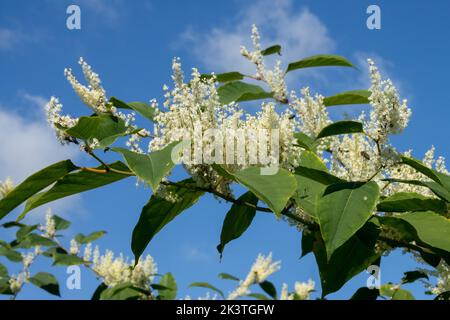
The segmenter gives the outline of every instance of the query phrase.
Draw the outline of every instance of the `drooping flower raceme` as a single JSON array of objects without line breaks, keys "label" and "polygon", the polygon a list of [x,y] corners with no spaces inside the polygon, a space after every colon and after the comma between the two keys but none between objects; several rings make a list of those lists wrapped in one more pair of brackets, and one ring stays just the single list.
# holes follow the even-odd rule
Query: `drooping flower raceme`
[{"label": "drooping flower raceme", "polygon": [[326,107],[323,102],[324,97],[318,94],[311,96],[310,89],[307,87],[301,90],[301,95],[299,98],[295,92],[296,91],[292,91],[290,97],[290,106],[294,111],[300,120],[298,126],[299,131],[313,138],[317,137],[322,129],[331,123]]},{"label": "drooping flower raceme", "polygon": [[[409,166],[402,164],[398,164],[388,169],[388,174],[390,178],[402,180],[432,181],[431,179]],[[436,197],[430,189],[422,186],[403,183],[391,183],[386,189],[386,194],[389,195],[400,192],[411,192],[430,197]],[[445,157],[440,156],[435,160],[435,149],[433,145],[426,153],[422,161],[423,164],[427,167],[435,170],[441,173],[448,174],[445,164]],[[410,157],[412,152],[410,151],[404,153],[405,156]]]},{"label": "drooping flower raceme", "polygon": [[257,27],[253,24],[251,37],[253,43],[254,51],[249,51],[245,46],[241,46],[241,55],[246,58],[256,66],[256,73],[254,76],[255,79],[264,81],[271,89],[276,99],[283,102],[287,101],[288,92],[284,78],[285,74],[281,67],[281,61],[277,60],[273,70],[268,70],[265,65],[260,40],[260,35]]},{"label": "drooping flower raceme", "polygon": [[73,118],[69,115],[61,115],[62,109],[62,105],[57,98],[52,96],[49,102],[47,103],[45,108],[47,113],[47,119],[49,123],[54,129],[58,140],[63,144],[66,144],[74,140],[69,135],[64,132],[64,129],[68,129],[71,128],[77,124],[78,120],[77,118]]},{"label": "drooping flower raceme", "polygon": [[389,79],[383,80],[378,70],[373,61],[369,59],[369,72],[371,79],[370,95],[369,99],[371,107],[370,115],[367,119],[363,111],[357,120],[363,124],[364,134],[359,134],[346,135],[334,138],[330,146],[331,156],[331,169],[332,173],[342,178],[355,181],[364,181],[368,179],[372,179],[378,182],[381,188],[387,184],[381,180],[390,177],[390,168],[398,164],[400,159],[400,155],[390,143],[389,140],[389,135],[401,133],[407,125],[412,111],[407,107],[406,100],[400,101],[397,90]]},{"label": "drooping flower raceme", "polygon": [[288,285],[285,283],[283,284],[281,293],[280,294],[280,300],[307,300],[310,298],[310,294],[314,291],[315,287],[315,285],[314,281],[310,280],[307,281],[309,282],[295,282],[294,287],[295,291],[291,293],[288,292]]},{"label": "drooping flower raceme", "polygon": [[110,105],[106,97],[106,93],[101,84],[100,78],[97,73],[93,72],[90,65],[89,66],[83,58],[80,58],[79,63],[82,68],[84,76],[88,84],[87,86],[82,85],[76,78],[73,74],[71,68],[66,68],[64,71],[66,77],[69,82],[82,101],[95,113],[107,113],[110,109]]},{"label": "drooping flower raceme", "polygon": [[8,177],[4,180],[6,181],[0,181],[0,199],[4,198],[5,197],[14,189],[14,185],[12,179],[9,177]]},{"label": "drooping flower raceme", "polygon": [[[294,146],[295,121],[289,109],[281,114],[275,111],[275,104],[270,102],[263,103],[261,110],[253,115],[246,112],[235,103],[224,105],[219,101],[215,77],[203,79],[197,69],[193,69],[190,82],[185,83],[179,59],[173,59],[173,73],[174,87],[171,91],[165,85],[165,99],[164,105],[168,111],[159,111],[155,118],[154,137],[149,146],[149,151],[158,150],[175,141],[192,139],[191,150],[188,151],[189,158],[183,157],[183,163],[190,174],[199,185],[206,187],[212,187],[226,194],[229,193],[229,182],[216,173],[209,164],[214,163],[226,164],[231,171],[245,168],[251,165],[265,166],[274,163],[278,165],[289,167],[293,154],[298,155],[299,149]],[[262,162],[261,158],[252,158],[252,142],[257,140],[269,142],[266,152],[269,158]],[[243,149],[236,148],[234,143],[238,140],[241,133],[244,138]],[[276,140],[275,148],[272,148],[270,142]]]},{"label": "drooping flower raceme", "polygon": [[46,215],[46,223],[43,229],[45,231],[44,236],[50,239],[54,238],[54,237],[56,234],[56,225],[55,221],[51,212],[51,210],[49,210]]},{"label": "drooping flower raceme", "polygon": [[134,261],[129,261],[121,254],[115,257],[114,253],[110,250],[106,250],[105,254],[101,255],[98,247],[95,248],[93,254],[91,246],[86,246],[84,253],[84,260],[92,263],[92,269],[103,281],[107,286],[114,286],[118,284],[129,282],[138,287],[144,289],[148,289],[149,286],[157,273],[157,267],[152,257],[148,254],[145,258],[141,258],[138,263],[134,267]]},{"label": "drooping flower raceme", "polygon": [[382,144],[387,143],[388,135],[401,133],[406,127],[409,121],[411,115],[411,111],[407,105],[407,100],[400,101],[398,93],[391,80],[390,79],[382,80],[380,73],[372,60],[368,59],[370,75],[372,84],[369,90],[370,90],[371,94],[369,98],[372,108],[370,116],[370,121],[365,131],[373,138]]},{"label": "drooping flower raceme", "polygon": [[263,282],[272,274],[280,269],[280,261],[274,262],[272,260],[272,255],[271,253],[266,257],[260,254],[257,258],[246,278],[240,282],[239,286],[232,292],[228,296],[227,300],[234,300],[240,297],[248,295],[251,291],[250,292],[250,288],[253,284],[257,284]]}]

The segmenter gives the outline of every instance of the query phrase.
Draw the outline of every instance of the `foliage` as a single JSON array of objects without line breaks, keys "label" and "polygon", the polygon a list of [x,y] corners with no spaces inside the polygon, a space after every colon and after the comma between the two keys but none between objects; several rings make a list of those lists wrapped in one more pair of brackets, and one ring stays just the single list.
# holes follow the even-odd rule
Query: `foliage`
[{"label": "foliage", "polygon": [[[255,65],[256,73],[248,76],[236,71],[219,74],[201,74],[193,68],[192,79],[186,83],[179,60],[173,62],[174,90],[165,87],[165,108],[159,108],[157,103],[125,102],[113,97],[108,99],[98,76],[84,60],[79,60],[89,86],[78,83],[70,68],[66,70],[67,79],[93,114],[77,118],[61,115],[62,105],[53,97],[47,107],[49,121],[62,144],[77,143],[81,150],[99,162],[99,167],[78,166],[68,159],[51,165],[34,174],[14,188],[8,183],[1,186],[0,219],[6,219],[20,204],[26,204],[16,222],[3,223],[4,228],[17,228],[17,238],[10,242],[1,242],[0,254],[12,262],[21,262],[25,265],[20,277],[11,277],[4,266],[0,264],[0,287],[3,293],[15,296],[26,281],[58,296],[59,288],[54,276],[43,272],[29,276],[29,262],[17,250],[39,248],[31,255],[51,258],[56,266],[80,264],[93,269],[104,281],[93,297],[100,299],[134,299],[138,298],[171,299],[176,298],[177,286],[172,274],[168,273],[160,277],[159,283],[153,282],[152,260],[140,258],[150,242],[166,225],[208,193],[231,204],[224,221],[218,247],[219,255],[224,254],[225,245],[239,238],[251,224],[258,212],[274,213],[274,224],[287,220],[302,234],[302,256],[312,252],[318,264],[322,287],[322,297],[337,291],[349,280],[397,248],[401,248],[432,268],[447,269],[450,259],[450,179],[442,157],[435,160],[432,148],[421,162],[406,152],[398,152],[390,143],[391,135],[401,133],[407,125],[411,112],[405,100],[401,100],[391,81],[383,79],[372,61],[368,61],[372,85],[369,89],[348,91],[328,97],[313,95],[308,87],[297,93],[288,91],[285,80],[286,74],[312,67],[354,67],[347,59],[336,55],[317,55],[290,62],[284,71],[279,60],[270,71],[263,62],[266,56],[281,53],[281,46],[274,45],[262,50],[257,29],[252,27],[253,52],[241,47],[241,54]],[[77,246],[87,245],[104,234],[100,232],[75,237],[72,248],[68,250],[61,247],[55,237],[57,231],[68,227],[68,222],[56,216],[44,234],[39,234],[40,227],[21,224],[21,220],[34,209],[49,202],[116,182],[133,176],[151,187],[153,192],[143,209],[132,235],[131,246],[136,262],[131,265],[106,253],[103,262],[113,263],[128,275],[126,281],[117,281],[112,274],[103,274],[105,266],[98,261],[91,262],[88,248],[84,257],[77,256]],[[263,133],[265,141],[275,141],[278,145],[268,147],[268,163],[245,154],[241,159],[238,150],[226,150],[222,156],[238,161],[231,163],[216,161],[220,155],[213,142],[220,136],[228,137],[232,129]],[[281,298],[302,299],[309,295],[312,285],[304,285],[289,293],[284,285],[279,296],[274,285],[251,272],[230,295],[234,298],[247,297],[262,299]],[[359,289],[353,299],[373,299],[380,296],[391,299],[413,299],[412,295],[399,286],[427,276],[409,270],[399,285],[385,284],[378,290]],[[332,122],[326,109],[332,106],[370,104],[370,116]],[[191,178],[176,182],[169,180],[172,170],[180,161]],[[135,112],[156,125],[152,133],[134,124]],[[98,154],[99,149],[114,154],[125,162],[105,163]],[[192,286],[210,289],[224,299],[225,294],[214,285],[197,281]],[[260,256],[254,267],[263,266],[272,273],[278,266]],[[251,106],[262,100],[258,113],[247,112],[238,103],[251,102]],[[208,162],[204,153],[200,162],[188,155],[199,150],[208,151],[213,160]],[[234,196],[231,186],[237,184],[247,190],[241,197]],[[430,292],[443,299],[446,283],[441,283],[439,289]],[[250,292],[249,287],[258,283],[265,294]],[[141,139],[150,139],[147,153],[141,149]],[[215,138],[202,136],[209,129],[216,129]],[[188,140],[177,134],[178,130],[190,133]],[[128,149],[118,146],[126,136]],[[221,278],[239,280],[233,276],[222,274]],[[251,150],[250,139],[243,152]],[[282,113],[275,111],[276,107],[286,108]]]}]

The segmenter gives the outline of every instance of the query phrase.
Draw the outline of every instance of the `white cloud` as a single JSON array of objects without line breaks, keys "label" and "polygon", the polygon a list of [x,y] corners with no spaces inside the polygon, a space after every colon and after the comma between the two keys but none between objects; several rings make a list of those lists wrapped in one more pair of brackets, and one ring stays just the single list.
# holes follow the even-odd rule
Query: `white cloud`
[{"label": "white cloud", "polygon": [[212,256],[208,254],[209,250],[199,248],[191,244],[184,244],[181,249],[181,252],[185,260],[186,260],[190,262],[201,262],[203,263],[210,262]]},{"label": "white cloud", "polygon": [[[53,163],[66,159],[74,159],[79,153],[76,147],[61,146],[55,137],[52,129],[48,126],[43,112],[36,112],[36,109],[41,109],[42,105],[47,100],[42,97],[31,95],[26,93],[22,95],[23,99],[33,103],[29,104],[31,108],[26,110],[28,116],[27,118],[10,110],[16,110],[19,108],[12,108],[0,105],[0,181],[10,177],[17,184],[33,173]],[[67,210],[80,210],[79,196],[58,201],[49,205],[54,209],[55,213],[65,215]],[[38,216],[40,216],[46,207],[38,211]]]},{"label": "white cloud", "polygon": [[40,44],[47,40],[48,36],[45,31],[38,29],[29,30],[25,30],[21,27],[17,28],[9,28],[0,26],[0,52],[8,52],[22,46],[29,45],[35,45]]},{"label": "white cloud", "polygon": [[0,51],[6,51],[11,49],[16,45],[21,42],[24,38],[23,34],[19,31],[6,28],[0,28]]},{"label": "white cloud", "polygon": [[29,102],[33,103],[35,106],[39,107],[39,110],[44,110],[44,108],[48,101],[49,100],[41,96],[35,95],[30,94],[26,92],[25,91],[22,95],[22,98]]},{"label": "white cloud", "polygon": [[122,10],[123,0],[79,0],[77,3],[82,10],[86,8],[97,14],[101,15],[103,17],[99,21],[103,20],[103,21],[107,20],[109,22],[113,22],[117,20]]},{"label": "white cloud", "polygon": [[246,72],[251,72],[254,68],[239,55],[240,45],[250,46],[250,34],[251,26],[254,22],[260,30],[263,47],[279,43],[282,47],[283,61],[292,61],[307,56],[320,53],[327,53],[335,49],[334,41],[330,38],[326,26],[312,13],[308,9],[294,10],[292,0],[262,0],[251,5],[238,14],[230,27],[214,28],[207,35],[189,28],[180,36],[184,42],[190,44],[194,53],[205,66],[215,72],[228,71],[232,68]]}]

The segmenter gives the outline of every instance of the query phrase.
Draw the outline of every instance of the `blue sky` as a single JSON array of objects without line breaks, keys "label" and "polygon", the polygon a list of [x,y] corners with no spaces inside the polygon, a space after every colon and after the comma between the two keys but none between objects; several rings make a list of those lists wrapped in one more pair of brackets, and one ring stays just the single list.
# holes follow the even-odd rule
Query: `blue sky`
[{"label": "blue sky", "polygon": [[[383,72],[394,80],[403,97],[408,98],[413,114],[409,127],[403,134],[393,139],[399,151],[414,148],[413,154],[419,158],[434,144],[437,154],[449,157],[447,125],[450,114],[449,102],[447,98],[450,48],[448,40],[450,2],[434,1],[432,5],[423,1],[246,1],[144,1],[104,0],[60,1],[2,0],[0,6],[0,179],[10,176],[17,182],[46,165],[69,157],[78,163],[90,162],[76,148],[60,147],[45,122],[42,106],[51,95],[58,96],[69,114],[82,115],[87,111],[64,78],[63,69],[71,66],[80,77],[77,61],[82,55],[100,75],[107,93],[125,100],[162,100],[162,85],[170,82],[170,67],[173,56],[181,57],[185,71],[195,66],[204,72],[244,70],[249,67],[239,56],[239,44],[248,42],[251,23],[257,23],[261,30],[263,45],[282,44],[284,63],[312,54],[333,53],[344,55],[361,67],[360,71],[325,69],[296,75],[288,81],[296,89],[306,85],[326,95],[346,90],[368,88],[365,60],[368,56],[375,60]],[[222,263],[216,251],[222,222],[229,206],[206,196],[192,208],[185,212],[158,234],[146,251],[156,259],[161,272],[171,271],[178,280],[180,297],[202,295],[204,290],[186,288],[192,281],[208,281],[226,290],[231,290],[230,284],[217,278],[219,272],[227,272],[244,277],[259,252],[267,254],[272,251],[275,260],[282,260],[282,269],[271,278],[278,288],[284,281],[292,287],[294,282],[312,279],[319,283],[317,268],[311,255],[300,260],[300,234],[286,223],[264,213],[258,215],[244,236],[227,246]],[[98,243],[102,249],[108,248],[132,256],[129,247],[131,232],[150,193],[149,188],[136,187],[132,178],[113,185],[52,204],[54,212],[70,219],[74,223],[67,234],[107,229],[108,235]],[[382,262],[382,282],[399,282],[403,270],[416,267],[410,258],[395,252]],[[61,280],[63,297],[68,299],[89,298],[98,283],[87,270],[82,272],[82,289],[69,291],[65,286],[65,269],[56,267],[54,271]],[[67,30],[66,25],[66,7],[73,3],[81,6],[81,30]],[[369,30],[366,26],[366,9],[372,3],[381,7],[382,30]],[[368,274],[362,274],[351,281],[339,292],[328,297],[339,299],[347,298],[358,288],[365,285]],[[22,298],[52,298],[47,294],[29,287],[23,293]],[[347,107],[332,111],[332,117],[339,118],[344,111],[354,113]],[[419,285],[410,285],[417,297],[425,298]],[[31,214],[30,221],[42,218],[43,208]],[[46,263],[38,263],[35,267],[48,268]]]}]

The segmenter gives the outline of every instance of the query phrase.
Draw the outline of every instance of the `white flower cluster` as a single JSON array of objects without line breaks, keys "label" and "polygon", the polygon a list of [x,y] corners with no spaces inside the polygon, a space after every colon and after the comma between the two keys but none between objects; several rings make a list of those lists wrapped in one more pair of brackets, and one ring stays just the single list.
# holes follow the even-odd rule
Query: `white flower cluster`
[{"label": "white flower cluster", "polygon": [[9,286],[12,293],[16,295],[19,291],[20,292],[24,284],[28,282],[30,277],[30,268],[32,264],[38,255],[42,253],[41,249],[38,245],[34,248],[34,252],[22,253],[22,269],[20,273],[16,276],[12,275],[9,280]]},{"label": "white flower cluster", "polygon": [[6,181],[0,181],[0,199],[4,198],[5,197],[14,189],[14,185],[12,179],[9,177],[8,177],[4,180]]},{"label": "white flower cluster", "polygon": [[42,229],[45,231],[44,236],[50,239],[54,238],[56,234],[56,224],[50,209],[49,209],[46,215],[46,223],[44,227]]},{"label": "white flower cluster", "polygon": [[263,282],[272,274],[280,269],[280,261],[272,262],[272,255],[271,253],[265,258],[261,253],[257,258],[245,280],[241,281],[238,287],[228,295],[227,300],[234,300],[240,297],[245,296],[251,293],[250,288],[252,285],[257,284]]},{"label": "white flower cluster", "polygon": [[280,294],[280,300],[307,300],[310,298],[310,294],[314,291],[315,287],[315,282],[311,280],[308,280],[308,282],[295,282],[294,287],[295,291],[293,293],[289,293],[288,290],[288,285],[285,283],[283,284],[281,293]]},{"label": "white flower cluster", "polygon": [[450,291],[450,266],[443,260],[441,260],[440,264],[433,270],[426,270],[429,275],[437,278],[437,282],[434,286],[430,284],[429,286],[430,290],[433,294],[438,295],[442,293]]},{"label": "white flower cluster", "polygon": [[64,69],[64,74],[71,85],[82,101],[94,112],[98,114],[101,113],[106,113],[110,111],[110,106],[106,97],[106,93],[101,84],[100,78],[97,73],[93,72],[90,65],[85,62],[83,58],[79,58],[79,63],[82,68],[84,76],[88,84],[87,86],[82,85],[76,78],[72,73],[72,69],[68,68]]},{"label": "white flower cluster", "polygon": [[[104,283],[108,286],[114,286],[121,283],[130,282],[137,287],[147,289],[157,273],[157,267],[152,257],[148,254],[145,258],[141,258],[138,263],[134,267],[134,261],[129,261],[120,254],[116,258],[111,250],[106,250],[105,254],[101,255],[98,246],[96,246],[92,253],[92,248],[91,244],[87,244],[84,250],[83,257],[84,261],[92,263],[90,268],[96,273],[98,277],[102,278]],[[78,244],[72,246],[74,252],[79,250]]]},{"label": "white flower cluster", "polygon": [[[243,132],[247,134],[247,142],[255,138],[252,134],[264,133],[263,141],[277,140],[277,148],[272,149],[268,146],[269,163],[275,163],[290,167],[292,155],[298,156],[299,149],[293,145],[295,141],[294,135],[295,125],[291,110],[287,110],[280,115],[275,110],[275,104],[270,102],[262,103],[262,109],[254,115],[244,112],[235,102],[225,106],[220,103],[215,78],[203,79],[197,69],[192,69],[192,78],[188,83],[184,83],[184,78],[179,59],[173,59],[173,73],[174,87],[171,91],[164,85],[166,112],[159,111],[155,118],[154,136],[149,146],[149,151],[159,150],[172,142],[184,139],[193,139],[191,154],[212,155],[220,143],[223,159],[236,159],[236,166],[230,165],[230,170],[242,169],[250,165],[267,165],[267,163],[259,163],[250,157],[252,153],[248,149],[240,150],[234,147],[231,151],[227,147],[228,139],[236,139],[236,132]],[[228,182],[222,178],[208,165],[200,164],[195,156],[190,158],[183,157],[183,162],[189,172],[196,182],[203,186],[211,186],[228,194]],[[274,128],[278,133],[278,137],[273,136]],[[217,132],[213,137],[208,132]],[[218,140],[218,136],[222,136],[222,141]],[[250,148],[246,142],[245,148]]]},{"label": "white flower cluster", "polygon": [[331,145],[332,154],[331,161],[331,172],[337,176],[347,180],[360,181],[366,180],[373,176],[376,172],[380,170],[380,157],[372,142],[365,136],[361,134],[354,134],[352,135],[346,135],[338,139],[334,139]]},{"label": "white flower cluster", "polygon": [[283,102],[287,101],[287,89],[284,77],[285,77],[285,73],[281,68],[281,61],[277,59],[275,66],[273,70],[267,70],[265,65],[260,42],[260,35],[256,25],[253,25],[251,38],[253,43],[254,51],[249,51],[245,46],[241,46],[240,54],[256,65],[256,73],[254,77],[255,79],[264,81],[268,84],[276,99]]},{"label": "white flower cluster", "polygon": [[[431,181],[429,178],[411,167],[403,164],[399,164],[388,168],[388,174],[390,178],[406,180]],[[430,189],[421,186],[403,183],[393,183],[386,187],[386,194],[388,195],[400,192],[412,192],[431,197],[435,197],[434,193]],[[422,162],[426,167],[434,169],[441,173],[447,174],[449,173],[445,165],[445,157],[440,156],[435,160],[435,148],[433,145],[425,154]],[[407,151],[404,155],[409,157],[411,155],[411,151]]]},{"label": "white flower cluster", "polygon": [[[129,138],[126,144],[132,151],[143,153],[143,151],[140,147],[140,143],[141,139],[150,136],[149,130],[144,129],[138,130],[137,126],[134,124],[136,112],[124,113],[119,111],[108,101],[105,90],[101,85],[101,81],[99,75],[93,71],[90,65],[81,57],[79,61],[85,78],[88,84],[87,86],[82,85],[76,78],[70,68],[66,68],[64,71],[66,77],[82,101],[93,111],[97,114],[110,114],[123,120],[129,136]],[[63,131],[76,125],[79,119],[66,115],[61,115],[62,105],[57,98],[52,97],[46,106],[47,116],[48,121],[55,130],[58,140],[63,144],[75,141]],[[99,141],[95,138],[88,142],[88,146],[80,145],[80,149],[83,150],[87,147],[92,150],[99,146]],[[154,107],[154,101],[151,101],[152,107]]]},{"label": "white flower cluster", "polygon": [[54,130],[59,141],[63,144],[69,143],[71,140],[70,136],[65,133],[63,129],[68,129],[76,125],[78,121],[78,118],[73,118],[69,115],[61,115],[62,109],[62,105],[57,98],[52,96],[49,101],[46,105],[45,108],[47,115],[47,120]]},{"label": "white flower cluster", "polygon": [[[388,186],[385,191],[386,183],[381,180],[387,178],[411,179],[414,175],[417,179],[419,174],[413,169],[398,165],[401,156],[389,142],[389,136],[403,131],[407,125],[412,111],[407,107],[406,100],[400,101],[397,90],[389,79],[383,80],[373,61],[369,59],[369,71],[372,84],[370,89],[371,94],[369,98],[371,110],[369,119],[367,119],[363,111],[357,120],[363,123],[364,134],[354,134],[335,137],[330,140],[329,147],[331,154],[331,163],[330,168],[332,173],[344,179],[356,181],[364,181],[372,179],[380,184],[386,194],[392,193],[394,186],[399,187],[395,184]],[[419,190],[422,187],[410,187]],[[409,188],[405,184],[404,189]]]},{"label": "white flower cluster", "polygon": [[301,89],[301,97],[298,97],[294,91],[291,92],[290,106],[298,117],[299,121],[298,127],[299,131],[313,138],[317,136],[323,128],[332,123],[331,122],[326,107],[323,102],[324,97],[318,94],[311,96],[310,89],[307,87]]},{"label": "white flower cluster", "polygon": [[370,122],[365,130],[372,138],[382,143],[386,143],[389,134],[397,134],[402,132],[406,127],[409,121],[411,115],[411,111],[407,106],[407,100],[400,101],[397,91],[390,79],[382,80],[380,73],[372,60],[368,58],[369,70],[372,84],[369,90],[370,90],[371,94],[369,98],[372,108],[370,116]]}]

